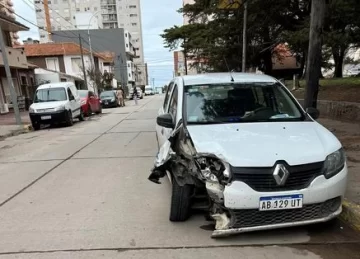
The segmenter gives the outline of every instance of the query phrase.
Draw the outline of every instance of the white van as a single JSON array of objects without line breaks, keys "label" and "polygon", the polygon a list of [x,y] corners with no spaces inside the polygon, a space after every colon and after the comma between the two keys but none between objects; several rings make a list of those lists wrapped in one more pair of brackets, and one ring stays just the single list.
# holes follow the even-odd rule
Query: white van
[{"label": "white van", "polygon": [[145,95],[153,95],[154,94],[152,86],[148,85],[146,86],[145,87]]},{"label": "white van", "polygon": [[73,118],[78,118],[81,122],[85,119],[81,107],[81,101],[77,90],[74,84],[70,82],[63,82],[59,83],[51,83],[42,85],[37,88],[34,99],[34,103],[29,107],[29,114],[34,131],[40,129],[41,124],[51,124],[64,123],[68,126],[73,126]]}]

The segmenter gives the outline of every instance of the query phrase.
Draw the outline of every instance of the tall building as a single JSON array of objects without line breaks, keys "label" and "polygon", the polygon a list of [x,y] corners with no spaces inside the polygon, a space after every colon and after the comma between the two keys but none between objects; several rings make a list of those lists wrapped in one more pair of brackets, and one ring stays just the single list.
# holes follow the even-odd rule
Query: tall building
[{"label": "tall building", "polygon": [[[47,35],[46,31],[74,30],[81,29],[85,30],[103,28],[101,29],[123,28],[128,31],[132,36],[132,43],[136,52],[134,62],[140,70],[139,73],[139,82],[136,83],[142,86],[146,84],[147,73],[144,58],[141,17],[140,0],[78,0],[35,0],[37,22],[38,26],[44,29],[40,33],[40,42],[46,42],[52,39]],[[49,15],[49,19],[47,19],[47,12]]]},{"label": "tall building", "polygon": [[[0,0],[0,13],[4,15],[8,18],[12,20],[14,20],[16,19],[13,1],[11,0]],[[18,41],[19,37],[17,33],[18,32],[10,32],[10,35],[12,42],[13,45],[18,45],[19,43]]]}]

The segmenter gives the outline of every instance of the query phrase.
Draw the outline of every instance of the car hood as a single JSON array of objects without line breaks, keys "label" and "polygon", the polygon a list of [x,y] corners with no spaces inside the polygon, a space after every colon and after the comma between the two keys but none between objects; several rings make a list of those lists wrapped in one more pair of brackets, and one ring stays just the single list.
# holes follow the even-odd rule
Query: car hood
[{"label": "car hood", "polygon": [[309,121],[305,122],[281,122],[259,123],[220,124],[210,125],[188,125],[187,128],[196,149],[197,153],[210,153],[227,162],[233,166],[250,167],[266,167],[273,166],[276,161],[282,160],[286,161],[289,165],[297,165],[323,161],[327,158],[325,157],[341,148],[341,144],[333,134],[317,122]]},{"label": "car hood", "polygon": [[55,108],[61,106],[61,105],[65,105],[68,101],[66,100],[64,101],[59,101],[47,102],[33,103],[30,107],[36,110],[49,109]]}]

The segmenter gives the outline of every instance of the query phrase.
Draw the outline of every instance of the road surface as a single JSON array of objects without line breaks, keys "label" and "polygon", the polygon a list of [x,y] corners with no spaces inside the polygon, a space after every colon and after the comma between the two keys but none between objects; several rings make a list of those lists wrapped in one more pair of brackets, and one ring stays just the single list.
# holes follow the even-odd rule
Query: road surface
[{"label": "road surface", "polygon": [[10,138],[0,142],[0,259],[29,258],[84,258],[89,259],[94,258],[150,258],[230,258],[290,259],[306,258],[345,259],[360,258],[360,235],[344,224],[337,221],[327,224],[308,227],[244,234],[234,237],[214,240],[210,238],[211,228],[202,215],[195,215],[187,222],[174,224],[168,221],[170,186],[166,178],[160,186],[147,180],[157,149],[157,143],[154,130],[157,111],[161,104],[162,97],[158,95],[140,101],[137,107],[130,101],[126,107],[106,110],[103,115],[93,117],[70,128],[57,128],[47,129]]}]

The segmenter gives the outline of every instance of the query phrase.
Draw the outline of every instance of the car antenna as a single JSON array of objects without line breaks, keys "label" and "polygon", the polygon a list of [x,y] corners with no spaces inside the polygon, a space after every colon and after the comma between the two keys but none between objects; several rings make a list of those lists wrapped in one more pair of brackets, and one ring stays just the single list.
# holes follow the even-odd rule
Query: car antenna
[{"label": "car antenna", "polygon": [[227,67],[229,74],[230,72],[231,82],[234,82],[234,79],[232,75],[233,70],[232,69],[231,71],[229,67],[226,59],[224,56],[224,60]]}]

